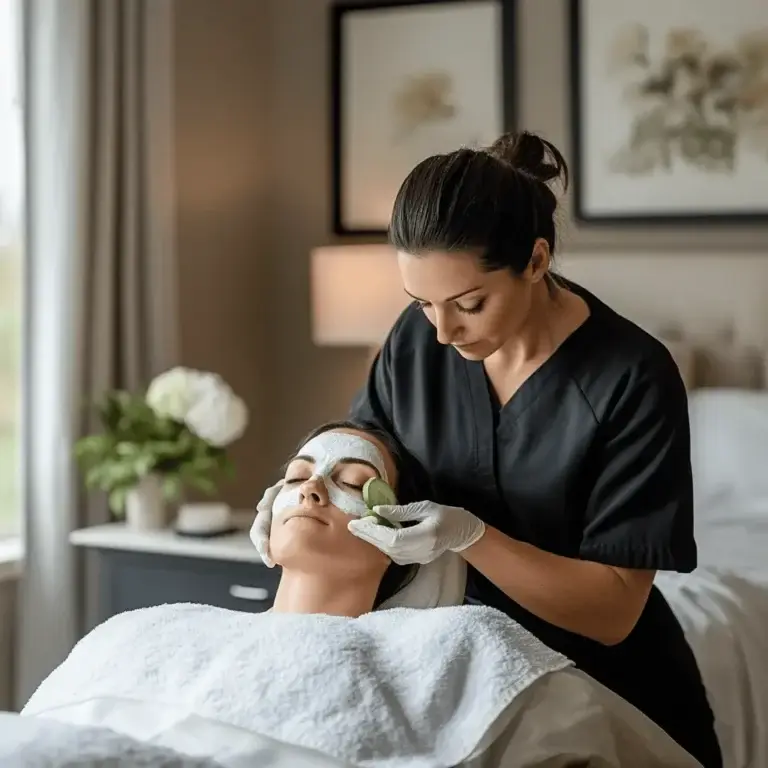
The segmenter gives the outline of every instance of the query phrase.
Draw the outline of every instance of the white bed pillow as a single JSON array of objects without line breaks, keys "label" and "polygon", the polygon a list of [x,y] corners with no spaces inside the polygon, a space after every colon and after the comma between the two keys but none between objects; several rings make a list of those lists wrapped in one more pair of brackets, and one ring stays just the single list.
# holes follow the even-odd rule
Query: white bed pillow
[{"label": "white bed pillow", "polygon": [[732,502],[746,502],[753,510],[768,509],[752,502],[768,499],[768,392],[731,389],[701,389],[690,394],[691,453],[697,514],[709,516],[719,514],[733,508]]}]

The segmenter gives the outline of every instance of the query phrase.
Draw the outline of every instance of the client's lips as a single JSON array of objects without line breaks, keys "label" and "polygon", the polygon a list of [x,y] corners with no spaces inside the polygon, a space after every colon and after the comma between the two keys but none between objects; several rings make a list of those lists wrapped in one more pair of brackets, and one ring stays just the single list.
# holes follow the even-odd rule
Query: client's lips
[{"label": "client's lips", "polygon": [[324,525],[328,525],[328,522],[319,515],[309,512],[302,510],[298,510],[288,514],[285,519],[285,523],[292,519],[298,518],[302,518],[314,520]]}]

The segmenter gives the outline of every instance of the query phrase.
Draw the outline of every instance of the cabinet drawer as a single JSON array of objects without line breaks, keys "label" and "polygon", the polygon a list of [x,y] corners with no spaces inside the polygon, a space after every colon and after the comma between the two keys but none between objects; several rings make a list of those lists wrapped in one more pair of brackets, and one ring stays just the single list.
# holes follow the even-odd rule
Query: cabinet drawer
[{"label": "cabinet drawer", "polygon": [[269,569],[259,563],[248,563],[130,552],[101,550],[103,593],[101,599],[102,620],[119,612],[168,603],[189,602],[212,605],[223,608],[251,612],[261,612],[272,606],[280,574],[279,569]]}]

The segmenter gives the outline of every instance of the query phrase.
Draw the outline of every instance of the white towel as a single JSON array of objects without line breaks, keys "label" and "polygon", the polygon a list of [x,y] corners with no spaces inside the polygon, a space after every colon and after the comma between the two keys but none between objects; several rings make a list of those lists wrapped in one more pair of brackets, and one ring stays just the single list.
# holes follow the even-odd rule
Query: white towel
[{"label": "white towel", "polygon": [[182,603],[124,613],[105,622],[80,641],[65,662],[44,681],[25,707],[24,714],[56,715],[77,702],[124,699],[160,702],[192,714],[236,726],[292,745],[308,748],[356,765],[386,768],[427,768],[456,765],[472,754],[492,725],[519,693],[545,674],[565,668],[571,663],[500,612],[485,607],[463,606],[428,610],[396,609],[371,613],[355,619],[328,616],[272,613],[250,614]]},{"label": "white towel", "polygon": [[401,607],[406,608],[423,609],[461,605],[464,601],[466,586],[466,564],[463,558],[458,554],[448,551],[430,563],[420,566],[411,582],[379,606],[379,610]]}]

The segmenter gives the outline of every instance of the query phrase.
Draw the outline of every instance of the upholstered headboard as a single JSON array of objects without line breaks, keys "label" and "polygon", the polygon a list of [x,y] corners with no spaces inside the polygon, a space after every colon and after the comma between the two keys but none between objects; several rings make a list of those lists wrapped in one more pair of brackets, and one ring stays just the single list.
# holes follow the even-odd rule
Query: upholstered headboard
[{"label": "upholstered headboard", "polygon": [[659,337],[669,350],[677,365],[687,389],[692,391],[696,386],[696,355],[695,348],[691,345],[683,341],[672,339],[666,339]]},{"label": "upholstered headboard", "polygon": [[688,390],[703,388],[735,388],[751,390],[768,388],[768,360],[764,351],[756,348],[736,345],[727,339],[713,339],[707,343],[690,341],[683,338],[657,333],[656,335],[669,349],[679,368]]}]

